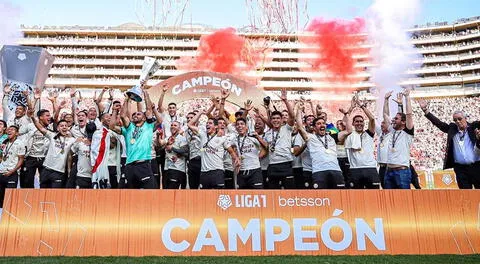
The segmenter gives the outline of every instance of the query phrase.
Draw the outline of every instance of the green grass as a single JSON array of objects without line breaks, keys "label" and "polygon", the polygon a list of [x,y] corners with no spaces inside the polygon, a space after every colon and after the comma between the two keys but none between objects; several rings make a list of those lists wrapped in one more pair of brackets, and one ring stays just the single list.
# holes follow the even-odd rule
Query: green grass
[{"label": "green grass", "polygon": [[438,264],[451,263],[461,264],[476,263],[480,263],[480,255],[400,255],[396,256],[384,255],[382,256],[284,256],[262,257],[141,257],[137,258],[129,257],[8,257],[0,258],[0,263],[32,263],[36,264],[49,263],[77,263],[81,264],[118,263],[163,263],[167,264],[194,263],[214,263],[229,264],[233,263],[246,264],[255,263],[270,264],[268,263],[293,264],[321,264],[338,263],[351,264],[360,263],[364,264],[377,263],[400,264],[425,263],[434,263]]}]

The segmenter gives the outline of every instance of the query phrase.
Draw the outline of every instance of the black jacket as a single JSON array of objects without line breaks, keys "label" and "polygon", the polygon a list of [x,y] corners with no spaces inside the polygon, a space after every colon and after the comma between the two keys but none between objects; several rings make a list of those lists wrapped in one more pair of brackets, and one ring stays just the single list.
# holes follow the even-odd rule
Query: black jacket
[{"label": "black jacket", "polygon": [[[438,128],[443,132],[447,134],[447,145],[443,168],[446,169],[453,168],[454,164],[453,145],[453,138],[459,131],[457,126],[455,123],[451,123],[447,124],[447,123],[441,121],[430,112],[424,116],[428,119]],[[475,134],[475,128],[480,128],[480,121],[476,121],[472,123],[468,123],[467,131],[470,139],[473,144],[479,146],[480,142],[477,142]]]}]

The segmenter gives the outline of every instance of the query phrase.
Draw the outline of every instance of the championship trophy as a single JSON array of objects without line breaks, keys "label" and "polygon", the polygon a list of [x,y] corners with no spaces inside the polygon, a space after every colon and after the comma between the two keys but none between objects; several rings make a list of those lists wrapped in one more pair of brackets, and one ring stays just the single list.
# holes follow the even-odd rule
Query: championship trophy
[{"label": "championship trophy", "polygon": [[154,58],[150,57],[145,57],[143,62],[142,71],[140,75],[139,82],[138,84],[134,86],[126,92],[127,96],[131,99],[136,102],[140,102],[142,101],[142,97],[141,97],[143,93],[142,88],[141,90],[142,84],[140,84],[144,81],[145,82],[153,76],[156,71],[160,68],[160,64],[159,61]]},{"label": "championship trophy", "polygon": [[22,92],[27,91],[31,93],[34,89],[38,88],[42,89],[45,83],[54,60],[54,56],[50,54],[43,48],[38,47],[20,46],[4,45],[0,52],[0,58],[2,77],[2,88],[9,84],[11,92],[10,93],[8,106],[10,110],[15,109],[17,105],[26,105],[26,99]]}]

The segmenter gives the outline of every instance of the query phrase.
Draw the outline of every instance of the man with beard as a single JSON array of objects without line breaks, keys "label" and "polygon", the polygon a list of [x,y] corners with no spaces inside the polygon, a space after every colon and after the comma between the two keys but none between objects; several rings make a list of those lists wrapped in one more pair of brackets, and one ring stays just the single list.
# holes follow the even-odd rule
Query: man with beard
[{"label": "man with beard", "polygon": [[261,171],[259,156],[260,157],[264,156],[267,150],[267,143],[255,132],[247,135],[247,121],[241,117],[236,120],[236,129],[238,134],[235,139],[234,144],[240,156],[240,170],[237,177],[237,183],[240,189],[263,189],[263,179]]},{"label": "man with beard", "polygon": [[[407,89],[402,93],[406,100],[406,113],[397,113],[392,122],[392,126],[394,130],[391,137],[390,142],[388,142],[387,165],[387,170],[385,176],[385,189],[410,189],[410,185],[412,176],[410,168],[410,148],[413,141],[414,129],[411,101],[409,94],[411,90]],[[401,97],[399,97],[400,104],[402,101]]]},{"label": "man with beard", "polygon": [[179,133],[181,129],[179,122],[173,121],[170,126],[171,136],[167,140],[165,148],[166,154],[166,160],[167,182],[166,189],[178,189],[186,184],[186,175],[185,171],[186,167],[186,156],[188,153],[188,145],[186,140],[184,136]]},{"label": "man with beard", "polygon": [[49,144],[47,153],[43,164],[44,168],[40,176],[40,188],[63,188],[66,178],[65,176],[67,159],[72,145],[76,139],[70,136],[68,124],[65,120],[59,120],[57,127],[58,133],[55,133],[48,130],[33,116],[33,109],[29,109],[28,114],[39,131],[49,139]]},{"label": "man with beard", "polygon": [[188,127],[197,135],[200,137],[201,145],[201,168],[200,183],[199,185],[200,189],[221,189],[225,188],[224,168],[223,163],[225,156],[225,151],[226,149],[231,156],[236,169],[240,166],[240,162],[236,153],[226,137],[218,135],[218,121],[210,117],[207,121],[205,132],[200,130],[196,125],[200,118],[206,112],[202,110],[201,112],[197,113],[193,119],[188,123]]},{"label": "man with beard", "polygon": [[[200,176],[201,170],[201,158],[200,154],[201,144],[199,136],[194,133],[191,129],[187,127],[185,135],[188,146],[189,152],[188,171],[187,169],[188,177],[188,184],[190,189],[198,189],[199,185]],[[195,116],[195,112],[191,112],[187,114],[187,121],[190,122]],[[198,127],[198,123],[193,125]]]},{"label": "man with beard", "polygon": [[289,116],[287,123],[283,125],[281,112],[277,111],[272,112],[270,117],[271,129],[265,133],[265,138],[269,145],[268,189],[278,189],[282,188],[289,189],[294,189],[295,187],[294,177],[292,169],[292,160],[293,160],[291,151],[292,145],[292,139],[291,135],[293,130],[294,120],[294,115],[292,107],[287,100],[287,93],[285,88],[281,92],[281,100],[285,103]]},{"label": "man with beard", "polygon": [[297,126],[300,134],[305,142],[307,143],[312,161],[312,180],[314,189],[341,189],[345,188],[345,185],[342,173],[338,163],[336,149],[336,144],[333,138],[326,133],[326,122],[321,118],[316,118],[312,121],[313,127],[313,134],[307,133],[302,124],[302,118],[301,114],[304,109],[303,103],[300,103],[296,113]]},{"label": "man with beard", "polygon": [[454,168],[457,184],[460,189],[480,189],[480,179],[479,175],[480,165],[480,156],[474,149],[476,144],[478,143],[475,130],[480,128],[480,121],[471,122],[467,122],[467,118],[463,111],[455,111],[452,116],[453,122],[447,123],[441,121],[428,110],[428,103],[424,100],[419,100],[420,107],[429,121],[443,132],[447,134],[447,143],[444,161],[444,169]]},{"label": "man with beard", "polygon": [[[34,181],[37,170],[41,174],[43,167],[43,163],[48,149],[49,141],[35,126],[32,122],[27,127],[27,133],[25,138],[26,152],[24,165],[20,174],[20,188],[34,188]],[[45,128],[53,132],[52,119],[49,110],[42,109],[37,112],[37,117],[41,125]],[[34,93],[34,97],[35,101],[33,102],[29,99],[27,99],[28,107],[30,109],[35,109],[35,106],[40,98],[41,91],[37,88]]]},{"label": "man with beard", "polygon": [[[130,119],[126,114],[130,101],[130,97],[126,96],[120,115],[124,127],[120,127],[112,121],[110,124],[110,129],[125,137],[126,144],[127,158],[125,172],[127,180],[127,188],[131,189],[135,188],[150,189],[158,188],[154,178],[150,162],[151,160],[151,148],[153,133],[156,123],[161,123],[162,119],[158,115],[156,122],[153,119],[152,104],[147,91],[144,90],[144,97],[146,104],[146,112],[134,112]],[[116,120],[119,110],[113,111],[112,119]]]},{"label": "man with beard", "polygon": [[367,108],[366,103],[360,103],[357,98],[356,103],[362,109],[369,120],[368,129],[364,131],[364,120],[363,116],[359,115],[354,116],[352,123],[354,127],[354,131],[349,135],[345,141],[345,147],[347,151],[347,154],[350,165],[350,181],[346,183],[349,184],[351,189],[379,189],[380,183],[377,168],[377,163],[374,156],[374,151],[375,145],[374,141],[375,129],[375,119],[372,113]]},{"label": "man with beard", "polygon": [[18,139],[18,127],[14,126],[7,127],[7,139],[1,144],[2,152],[2,157],[0,165],[0,208],[3,208],[3,204],[5,193],[5,188],[16,188],[17,186],[18,176],[17,172],[21,167],[24,160],[25,150],[24,142]]}]

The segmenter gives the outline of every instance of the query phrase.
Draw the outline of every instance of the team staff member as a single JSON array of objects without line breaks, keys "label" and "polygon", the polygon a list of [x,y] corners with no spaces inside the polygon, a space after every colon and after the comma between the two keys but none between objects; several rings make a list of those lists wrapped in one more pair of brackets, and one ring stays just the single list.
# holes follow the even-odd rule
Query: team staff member
[{"label": "team staff member", "polygon": [[467,122],[467,119],[465,115],[462,111],[455,111],[452,117],[454,122],[446,123],[441,121],[429,111],[428,106],[425,100],[419,100],[420,107],[429,121],[443,132],[447,134],[447,144],[444,162],[444,169],[453,168],[455,172],[457,183],[460,189],[472,189],[473,186],[476,189],[480,189],[480,179],[479,175],[480,165],[480,155],[475,152],[474,148],[477,142],[474,130],[480,128],[480,122],[476,121],[472,123]]},{"label": "team staff member", "polygon": [[[158,188],[154,178],[150,162],[151,158],[151,148],[153,133],[156,124],[153,118],[152,104],[147,92],[144,89],[144,97],[146,104],[146,112],[144,113],[139,111],[132,114],[131,118],[126,115],[127,109],[129,106],[130,98],[126,97],[120,115],[122,121],[123,127],[119,127],[115,122],[110,122],[110,129],[124,136],[126,143],[127,158],[125,171],[127,183],[127,188],[132,189],[136,188],[149,189],[153,189]],[[113,112],[112,119],[116,120],[118,114],[118,110]],[[163,119],[158,115],[156,122],[160,123]]]},{"label": "team staff member", "polygon": [[[409,95],[410,90],[406,89],[403,93],[406,103],[406,114],[398,112],[392,121],[393,132],[389,143],[388,141],[387,166],[387,170],[385,176],[385,189],[410,189],[410,185],[412,176],[410,168],[410,148],[413,141],[414,131],[414,125],[413,121],[411,99]],[[401,104],[402,100],[400,96],[398,102]]]},{"label": "team staff member", "polygon": [[17,171],[20,169],[24,160],[25,150],[25,146],[22,140],[18,139],[19,129],[17,126],[14,125],[7,128],[7,139],[1,143],[2,154],[0,166],[0,208],[3,208],[3,204],[5,193],[5,188],[17,188],[18,175]]}]

